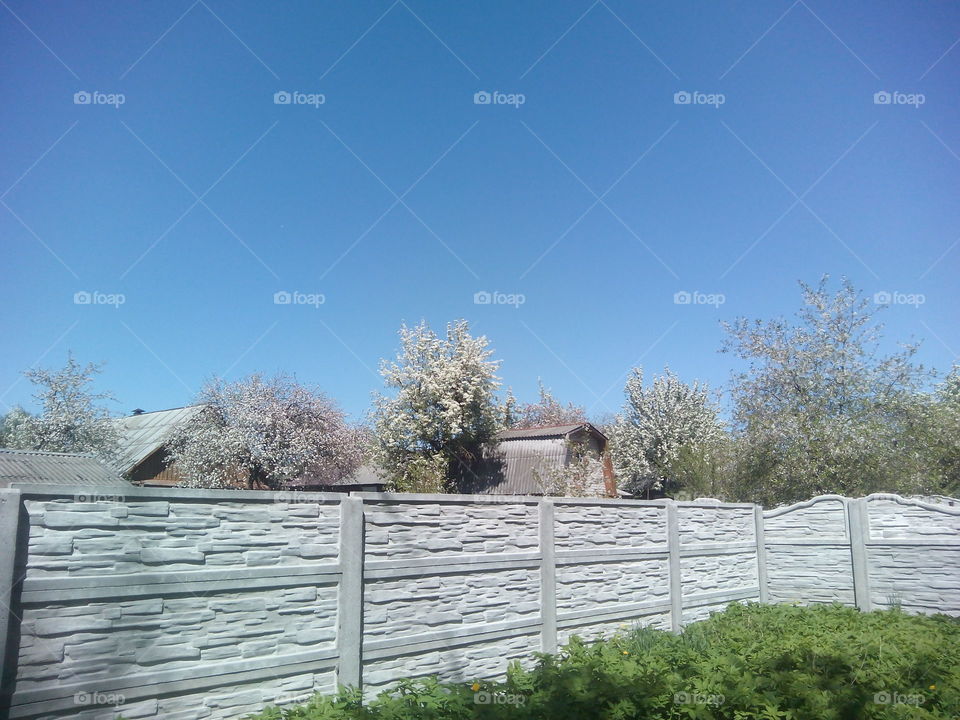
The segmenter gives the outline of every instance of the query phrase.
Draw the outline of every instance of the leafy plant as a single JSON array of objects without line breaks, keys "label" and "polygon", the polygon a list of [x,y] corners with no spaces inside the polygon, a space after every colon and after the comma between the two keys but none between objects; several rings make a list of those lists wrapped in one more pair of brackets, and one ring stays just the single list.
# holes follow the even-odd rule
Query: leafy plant
[{"label": "leafy plant", "polygon": [[[364,705],[355,690],[332,698],[316,697],[307,705],[285,710],[270,709],[252,720],[526,720],[573,717],[582,720],[883,720],[899,718],[932,719],[956,718],[960,710],[960,621],[946,616],[911,616],[896,609],[866,613],[838,605],[809,606],[734,604],[709,619],[693,624],[680,634],[637,627],[590,645],[575,637],[555,655],[537,654],[532,668],[511,662],[503,682],[443,683],[434,678],[406,680]],[[485,699],[500,698],[506,702],[478,702],[482,692]]]}]

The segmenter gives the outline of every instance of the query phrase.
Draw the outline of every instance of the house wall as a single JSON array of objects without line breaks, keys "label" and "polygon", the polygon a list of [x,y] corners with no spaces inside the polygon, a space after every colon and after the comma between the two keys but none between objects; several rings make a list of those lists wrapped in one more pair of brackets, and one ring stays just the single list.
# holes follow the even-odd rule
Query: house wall
[{"label": "house wall", "polygon": [[129,472],[129,480],[135,484],[173,487],[184,479],[175,463],[167,463],[166,458],[166,449],[160,449],[149,456]]},{"label": "house wall", "polygon": [[[530,660],[534,651],[554,651],[573,634],[592,639],[635,623],[676,630],[734,601],[837,599],[868,607],[894,591],[909,609],[959,612],[958,514],[886,495],[863,501],[828,498],[765,513],[750,505],[496,496],[337,494],[132,488],[121,498],[37,487],[0,491],[0,592],[14,610],[0,624],[8,639],[4,670],[11,718],[113,718],[115,703],[126,718],[202,718],[234,720],[271,703],[287,704],[341,684],[362,685],[369,695],[402,677],[432,674],[463,681],[501,676],[511,658]],[[811,565],[825,576],[815,583]]]}]

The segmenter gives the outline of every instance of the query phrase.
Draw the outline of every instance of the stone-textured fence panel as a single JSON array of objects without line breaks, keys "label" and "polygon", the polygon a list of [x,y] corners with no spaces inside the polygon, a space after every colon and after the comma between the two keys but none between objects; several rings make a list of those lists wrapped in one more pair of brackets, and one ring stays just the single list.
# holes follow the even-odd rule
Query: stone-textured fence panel
[{"label": "stone-textured fence panel", "polygon": [[898,606],[909,611],[960,614],[960,507],[943,502],[928,502],[886,494],[875,494],[856,500],[835,496],[821,496],[798,504],[763,512],[769,601],[840,602],[867,610]]},{"label": "stone-textured fence panel", "polygon": [[396,496],[391,500],[360,494],[364,499],[365,543],[363,597],[363,684],[369,694],[402,677],[435,674],[450,681],[493,676],[503,672],[505,661],[539,649],[540,625],[540,561],[537,498],[513,498],[513,502],[486,504],[457,496]]},{"label": "stone-textured fence panel", "polygon": [[866,498],[866,551],[868,559],[868,583],[871,608],[884,608],[897,603],[908,611],[960,614],[960,507],[904,499],[893,495],[876,495]]},{"label": "stone-textured fence panel", "polygon": [[840,496],[822,496],[794,505],[763,512],[769,599],[772,602],[838,602],[849,604],[855,603],[846,500]]},{"label": "stone-textured fence panel", "polygon": [[[16,692],[10,717],[104,717],[104,711],[86,707],[98,693],[124,696],[124,716],[178,718],[227,717],[250,704],[271,701],[277,697],[301,697],[335,688],[338,565],[339,495],[320,497],[310,504],[277,503],[272,493],[249,494],[237,503],[231,493],[207,493],[191,499],[166,491],[139,491],[128,497],[23,497],[18,541],[26,545],[20,575]],[[273,677],[272,668],[284,667],[281,677]],[[225,676],[234,680],[223,689]]]},{"label": "stone-textured fence panel", "polygon": [[636,622],[676,631],[733,601],[842,601],[867,609],[898,601],[909,610],[960,612],[960,509],[880,495],[856,501],[830,495],[765,513],[753,505],[690,502],[437,495],[318,494],[128,488],[123,498],[80,496],[86,491],[27,487],[0,491],[0,598],[13,612],[0,616],[0,641],[5,640],[1,717],[113,719],[116,705],[126,718],[234,720],[271,704],[287,704],[342,685],[361,686],[369,696],[399,678],[436,674],[451,681],[498,677],[512,658],[530,660],[534,651],[552,652],[574,634],[591,639]]}]

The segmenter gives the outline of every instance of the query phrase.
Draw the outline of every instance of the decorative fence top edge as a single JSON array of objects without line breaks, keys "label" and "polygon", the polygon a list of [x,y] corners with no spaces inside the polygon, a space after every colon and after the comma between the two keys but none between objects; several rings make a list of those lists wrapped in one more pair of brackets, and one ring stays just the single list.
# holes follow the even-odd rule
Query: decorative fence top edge
[{"label": "decorative fence top edge", "polygon": [[360,492],[354,491],[349,494],[350,497],[366,500],[385,502],[430,503],[458,503],[469,502],[479,504],[537,504],[545,499],[557,500],[557,498],[526,495],[466,494],[450,494],[446,493],[432,494],[420,493]]},{"label": "decorative fence top edge", "polygon": [[19,491],[24,498],[45,497],[60,498],[93,497],[136,499],[179,500],[196,502],[212,501],[257,502],[302,504],[307,503],[337,504],[351,496],[343,493],[308,492],[281,490],[274,491],[144,487],[133,485],[104,486],[66,485],[55,486],[24,483],[12,483],[8,489]]},{"label": "decorative fence top edge", "polygon": [[[518,495],[393,493],[355,492],[346,493],[290,490],[248,490],[144,487],[130,484],[112,486],[52,485],[14,482],[6,487],[0,487],[0,493],[18,492],[22,498],[115,498],[196,502],[219,501],[301,504],[309,503],[339,504],[350,499],[365,501],[414,504],[433,503],[496,505],[500,504],[535,505],[548,501],[558,505],[664,507],[668,506],[729,509],[746,509],[759,507],[752,503],[731,503],[707,500],[679,501],[669,499],[643,500],[624,498],[597,498]],[[866,501],[889,501],[952,515],[960,515],[960,508],[902,496],[891,493],[875,493],[859,498]],[[825,494],[792,504],[762,511],[765,518],[771,518],[823,502],[838,502],[844,504],[856,499],[834,494]]]},{"label": "decorative fence top edge", "polygon": [[765,510],[763,514],[765,518],[772,518],[790,512],[808,507],[820,502],[829,501],[838,501],[845,504],[851,499],[841,495],[831,494],[817,496],[807,500],[769,510]]},{"label": "decorative fence top edge", "polygon": [[694,500],[692,501],[672,501],[679,507],[717,508],[732,509],[751,509],[758,506],[753,503],[732,503]]},{"label": "decorative fence top edge", "polygon": [[911,498],[906,498],[895,494],[885,493],[875,493],[862,498],[868,502],[880,500],[892,501],[902,505],[911,505],[922,508],[927,510],[940,512],[946,514],[960,516],[960,507],[952,507]]},{"label": "decorative fence top edge", "polygon": [[534,505],[547,501],[560,505],[602,505],[655,507],[664,508],[671,504],[681,507],[690,507],[739,509],[756,507],[751,503],[727,503],[716,501],[676,501],[668,499],[650,500],[638,500],[627,498],[606,498],[493,494],[435,494],[351,492],[350,497],[373,501],[397,503],[469,503],[495,505],[500,504],[521,504]]}]

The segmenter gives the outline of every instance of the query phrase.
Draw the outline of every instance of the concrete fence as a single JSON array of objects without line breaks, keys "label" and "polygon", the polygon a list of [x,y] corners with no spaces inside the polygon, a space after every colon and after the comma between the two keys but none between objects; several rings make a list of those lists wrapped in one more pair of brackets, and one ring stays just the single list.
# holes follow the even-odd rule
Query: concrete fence
[{"label": "concrete fence", "polygon": [[805,502],[764,512],[764,527],[769,601],[836,602],[854,605],[865,611],[899,606],[913,612],[960,614],[960,501],[944,498],[944,502],[927,502],[886,494],[877,494],[854,500],[834,495],[820,496]]},{"label": "concrete fence", "polygon": [[453,681],[501,676],[509,660],[555,649],[574,634],[591,639],[632,622],[675,630],[735,601],[837,600],[871,608],[897,601],[909,609],[960,612],[960,509],[883,495],[855,501],[829,496],[769,512],[747,504],[445,495],[315,494],[129,488],[122,497],[92,496],[89,491],[23,487],[0,491],[0,602],[0,640],[3,644],[4,712],[13,718],[93,718],[238,719],[271,703],[295,702],[342,685],[361,686],[370,694],[402,677],[436,674]]}]

